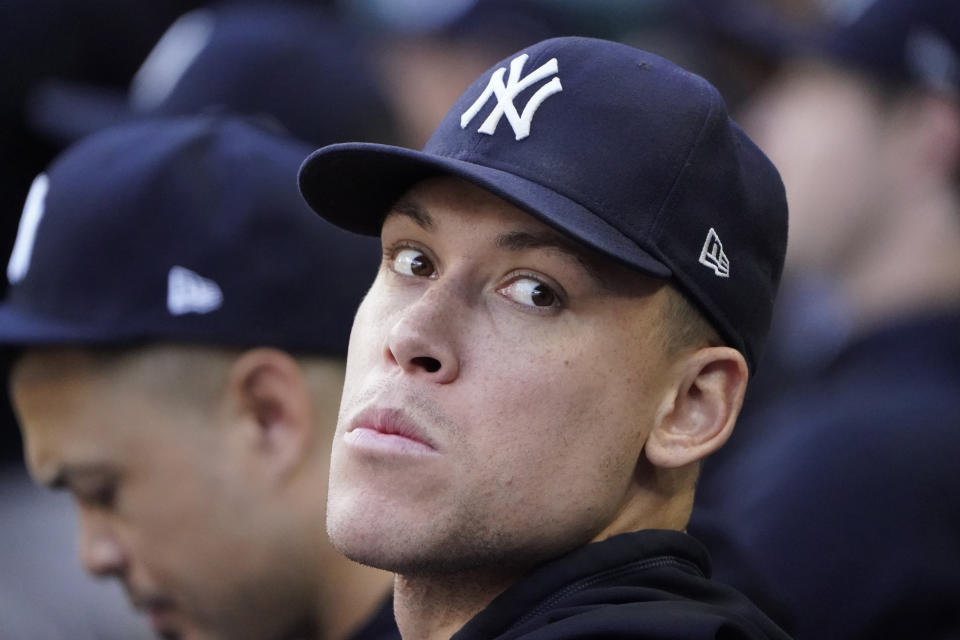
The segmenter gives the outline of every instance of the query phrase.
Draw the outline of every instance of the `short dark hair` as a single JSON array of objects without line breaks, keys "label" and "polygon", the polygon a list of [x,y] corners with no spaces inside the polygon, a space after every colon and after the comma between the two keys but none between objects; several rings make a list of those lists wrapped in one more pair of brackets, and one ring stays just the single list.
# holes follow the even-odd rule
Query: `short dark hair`
[{"label": "short dark hair", "polygon": [[667,352],[671,354],[679,352],[683,350],[700,348],[710,346],[720,346],[725,344],[719,333],[699,309],[675,286],[667,285],[665,289],[665,302],[663,310],[663,321]]}]

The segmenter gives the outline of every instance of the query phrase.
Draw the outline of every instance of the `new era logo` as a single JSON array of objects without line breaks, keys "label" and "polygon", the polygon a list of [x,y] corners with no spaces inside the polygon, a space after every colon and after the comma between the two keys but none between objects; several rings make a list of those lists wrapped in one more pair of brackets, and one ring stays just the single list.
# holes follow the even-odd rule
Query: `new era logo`
[{"label": "new era logo", "polygon": [[[556,57],[551,59],[524,77],[519,76],[529,55],[523,54],[511,60],[509,75],[505,84],[503,78],[507,70],[503,67],[498,68],[492,75],[484,91],[472,105],[461,115],[461,128],[464,129],[494,95],[498,103],[479,128],[477,132],[493,135],[501,119],[505,114],[514,132],[516,141],[529,137],[532,119],[540,105],[550,96],[563,90],[558,76],[558,65]],[[555,76],[536,91],[523,108],[522,113],[518,113],[513,101],[521,91],[551,76]]]},{"label": "new era logo", "polygon": [[188,313],[208,313],[217,309],[221,306],[223,299],[222,291],[217,283],[181,266],[173,266],[168,275],[168,284],[167,307],[169,312],[176,316]]},{"label": "new era logo", "polygon": [[701,251],[699,262],[713,270],[716,276],[726,278],[730,276],[730,263],[728,258],[724,252],[721,242],[715,230],[710,228],[708,234]]}]

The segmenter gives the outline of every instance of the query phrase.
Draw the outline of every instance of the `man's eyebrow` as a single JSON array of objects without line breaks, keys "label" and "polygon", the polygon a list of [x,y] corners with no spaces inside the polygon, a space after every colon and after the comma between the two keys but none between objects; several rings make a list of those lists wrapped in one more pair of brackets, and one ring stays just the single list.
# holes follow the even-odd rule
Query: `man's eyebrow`
[{"label": "man's eyebrow", "polygon": [[608,280],[598,267],[595,260],[591,260],[587,253],[578,245],[553,232],[512,231],[498,236],[496,240],[497,247],[513,251],[542,248],[555,250],[578,262],[588,274],[592,278],[600,285],[606,288],[608,287]]},{"label": "man's eyebrow", "polygon": [[387,215],[388,218],[392,216],[397,215],[408,217],[424,230],[431,230],[435,227],[433,219],[427,211],[417,202],[410,198],[401,198],[392,206]]},{"label": "man's eyebrow", "polygon": [[[555,250],[576,261],[599,286],[612,291],[617,288],[608,270],[603,268],[606,259],[594,254],[589,250],[557,233],[550,230],[538,231],[518,231],[502,233],[496,238],[496,247],[513,251],[542,248]],[[412,198],[402,196],[391,208],[387,216],[401,216],[408,217],[424,230],[431,231],[435,229],[434,219],[419,202]]]},{"label": "man's eyebrow", "polygon": [[41,479],[41,483],[48,488],[57,490],[70,489],[79,480],[99,476],[107,479],[111,479],[116,475],[112,470],[100,465],[65,465],[58,468],[52,477],[48,479]]}]

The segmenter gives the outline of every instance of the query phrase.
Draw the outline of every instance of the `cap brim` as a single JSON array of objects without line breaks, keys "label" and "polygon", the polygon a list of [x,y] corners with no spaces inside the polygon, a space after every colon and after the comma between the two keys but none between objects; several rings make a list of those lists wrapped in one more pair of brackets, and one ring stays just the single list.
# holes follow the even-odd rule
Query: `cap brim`
[{"label": "cap brim", "polygon": [[26,312],[8,303],[0,304],[0,349],[6,349],[30,346],[49,346],[65,344],[100,344],[120,342],[129,337],[119,336],[112,330],[108,332],[103,329],[64,322],[60,320]]},{"label": "cap brim", "polygon": [[31,93],[27,105],[27,116],[31,127],[38,133],[52,140],[63,143],[70,143],[107,127],[125,123],[136,119],[137,115],[131,108],[125,94],[118,91],[59,81],[46,81]]},{"label": "cap brim", "polygon": [[327,146],[314,152],[304,161],[299,174],[300,189],[307,203],[321,216],[344,229],[368,235],[379,235],[383,220],[391,205],[414,184],[429,177],[444,175],[459,177],[491,192],[588,247],[655,277],[670,277],[670,269],[628,237],[580,204],[549,188],[509,172],[466,161],[393,146],[370,143],[344,143]]}]

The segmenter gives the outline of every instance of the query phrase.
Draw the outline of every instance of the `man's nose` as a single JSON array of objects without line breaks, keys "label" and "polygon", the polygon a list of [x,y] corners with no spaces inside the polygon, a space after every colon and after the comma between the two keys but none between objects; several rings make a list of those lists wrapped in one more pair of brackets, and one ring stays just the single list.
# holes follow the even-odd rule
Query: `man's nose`
[{"label": "man's nose", "polygon": [[414,302],[402,310],[396,318],[389,330],[384,351],[387,361],[400,367],[405,373],[422,377],[428,381],[440,384],[447,384],[454,381],[459,375],[460,357],[458,346],[462,339],[462,318],[468,303],[452,292],[444,284],[438,283],[433,285]]},{"label": "man's nose", "polygon": [[92,513],[82,508],[79,511],[79,552],[81,562],[86,571],[95,576],[102,577],[121,575],[125,569],[126,559],[123,548],[115,532],[104,515]]}]

